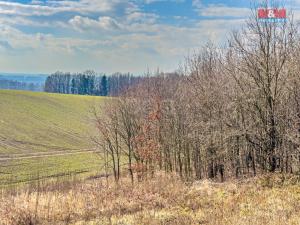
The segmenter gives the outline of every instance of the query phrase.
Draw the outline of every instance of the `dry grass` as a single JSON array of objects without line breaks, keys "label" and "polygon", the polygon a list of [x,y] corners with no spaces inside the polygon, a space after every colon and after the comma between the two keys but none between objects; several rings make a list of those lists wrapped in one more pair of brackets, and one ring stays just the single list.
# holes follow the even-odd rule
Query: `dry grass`
[{"label": "dry grass", "polygon": [[206,180],[189,185],[183,183],[175,176],[158,175],[155,179],[141,182],[132,186],[128,179],[122,180],[122,184],[118,186],[109,181],[107,185],[106,179],[101,179],[79,183],[74,183],[72,187],[63,188],[63,187],[56,188],[52,186],[39,192],[31,192],[23,190],[19,193],[11,195],[2,193],[0,209],[0,224],[13,224],[17,225],[42,224],[148,224],[224,224],[300,224],[300,186],[298,182],[298,177],[278,175],[257,178],[240,182],[235,181],[222,183],[214,183]]}]

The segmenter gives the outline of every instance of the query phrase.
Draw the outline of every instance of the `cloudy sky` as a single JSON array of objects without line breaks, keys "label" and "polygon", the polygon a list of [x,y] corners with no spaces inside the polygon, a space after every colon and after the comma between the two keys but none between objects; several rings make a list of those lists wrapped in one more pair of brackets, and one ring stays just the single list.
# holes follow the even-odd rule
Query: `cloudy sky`
[{"label": "cloudy sky", "polygon": [[[49,73],[59,70],[72,72],[90,69],[100,72],[110,73],[119,71],[124,72],[141,73],[158,68],[165,71],[175,70],[186,55],[195,50],[208,41],[223,43],[231,29],[238,28],[249,14],[251,5],[249,0],[99,0],[14,0],[0,1],[0,72]],[[293,0],[288,3],[296,9],[300,4],[300,0]]]}]

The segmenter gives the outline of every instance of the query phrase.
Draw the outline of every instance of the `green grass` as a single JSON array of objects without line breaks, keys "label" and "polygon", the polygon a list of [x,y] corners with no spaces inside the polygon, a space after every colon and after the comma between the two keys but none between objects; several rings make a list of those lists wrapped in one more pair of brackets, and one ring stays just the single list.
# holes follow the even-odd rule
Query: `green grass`
[{"label": "green grass", "polygon": [[[0,90],[0,158],[21,156],[44,154],[62,152],[83,151],[94,148],[90,137],[96,131],[92,120],[91,108],[94,106],[99,107],[105,98],[101,97],[70,95],[4,90]],[[90,170],[95,169],[97,157],[92,153],[85,153],[81,154],[25,159],[21,159],[0,161],[0,185],[11,181],[12,183],[34,179],[39,171],[39,176],[45,177],[79,170]]]},{"label": "green grass", "polygon": [[0,90],[0,154],[11,153],[35,152],[48,151],[83,149],[91,148],[89,136],[92,128],[91,119],[89,112],[92,106],[98,103],[102,102],[103,98],[97,97],[68,95],[15,91]]},{"label": "green grass", "polygon": [[53,156],[45,157],[37,159],[36,158],[26,159],[20,159],[10,160],[3,163],[2,164],[0,179],[0,186],[8,186],[23,183],[33,182],[39,180],[43,180],[58,177],[71,177],[74,175],[84,175],[93,174],[102,171],[101,158],[94,153],[81,153],[79,154],[60,156]]}]

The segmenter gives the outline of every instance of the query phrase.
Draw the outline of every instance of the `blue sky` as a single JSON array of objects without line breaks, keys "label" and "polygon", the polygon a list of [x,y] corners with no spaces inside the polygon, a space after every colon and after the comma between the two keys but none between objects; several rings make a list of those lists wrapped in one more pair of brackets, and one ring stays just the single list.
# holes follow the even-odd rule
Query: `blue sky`
[{"label": "blue sky", "polygon": [[[209,41],[222,44],[228,36],[231,30],[240,27],[249,14],[251,5],[249,0],[113,0],[12,0],[6,1],[0,0],[0,71],[7,72],[50,73],[59,70],[64,71],[77,72],[91,69],[97,72],[129,72],[140,74],[148,70],[153,71],[159,68],[164,71],[174,71],[185,56],[198,49],[204,44]],[[300,0],[284,1],[288,7],[293,7],[296,19]]]}]

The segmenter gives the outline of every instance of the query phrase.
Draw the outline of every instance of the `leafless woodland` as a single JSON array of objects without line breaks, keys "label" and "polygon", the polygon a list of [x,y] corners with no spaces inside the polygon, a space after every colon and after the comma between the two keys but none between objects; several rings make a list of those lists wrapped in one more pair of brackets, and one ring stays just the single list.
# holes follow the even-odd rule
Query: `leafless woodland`
[{"label": "leafless woodland", "polygon": [[115,98],[106,105],[102,115],[95,113],[99,142],[98,147],[106,161],[107,169],[111,171],[117,183],[124,171],[130,175],[132,182],[156,175],[155,171],[177,172],[183,180],[191,180],[209,178],[222,181],[234,177],[239,178],[253,176],[267,172],[298,173],[300,166],[299,138],[300,130],[300,78],[299,74],[300,60],[300,44],[297,24],[291,16],[284,21],[278,22],[259,21],[254,12],[245,25],[239,31],[233,32],[226,46],[218,47],[211,43],[204,46],[200,51],[188,56],[177,74],[158,73],[154,76],[149,76],[137,85],[131,88],[120,97]]}]

